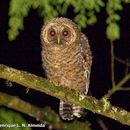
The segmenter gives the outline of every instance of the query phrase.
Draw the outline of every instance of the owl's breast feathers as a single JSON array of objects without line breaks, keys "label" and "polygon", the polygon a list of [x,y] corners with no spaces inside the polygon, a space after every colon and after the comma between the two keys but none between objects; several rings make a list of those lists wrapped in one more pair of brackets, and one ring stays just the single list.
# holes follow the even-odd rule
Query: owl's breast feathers
[{"label": "owl's breast feathers", "polygon": [[[42,52],[43,64],[46,74],[47,78],[51,81],[58,85],[68,87],[75,87],[79,90],[84,92],[86,89],[86,84],[87,80],[86,73],[86,68],[87,66],[88,71],[90,67],[88,66],[90,61],[85,61],[88,60],[86,56],[83,53],[84,51],[81,45],[79,44],[72,44],[74,45],[64,48],[63,48],[60,50],[53,47],[48,49],[49,50],[43,50]],[[87,56],[89,55],[87,54],[86,54]],[[45,47],[44,49],[46,49]]]}]

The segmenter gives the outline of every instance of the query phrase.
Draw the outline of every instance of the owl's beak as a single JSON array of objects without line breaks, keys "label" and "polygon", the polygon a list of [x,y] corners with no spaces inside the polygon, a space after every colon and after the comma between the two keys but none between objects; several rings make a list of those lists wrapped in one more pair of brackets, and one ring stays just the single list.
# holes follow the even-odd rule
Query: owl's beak
[{"label": "owl's beak", "polygon": [[61,35],[58,35],[57,38],[57,43],[60,44],[60,39],[61,41],[60,36]]}]

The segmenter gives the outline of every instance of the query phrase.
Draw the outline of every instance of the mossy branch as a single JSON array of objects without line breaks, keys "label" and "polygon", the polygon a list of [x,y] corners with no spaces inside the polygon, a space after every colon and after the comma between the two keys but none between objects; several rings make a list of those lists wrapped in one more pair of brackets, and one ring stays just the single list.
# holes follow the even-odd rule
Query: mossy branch
[{"label": "mossy branch", "polygon": [[50,107],[40,108],[29,103],[22,100],[17,97],[13,96],[11,96],[7,94],[0,92],[0,106],[5,106],[26,114],[32,117],[37,118],[35,119],[45,124],[46,126],[46,124],[53,128],[57,130],[72,130],[72,128],[78,128],[74,130],[90,130],[90,124],[91,123],[87,122],[86,123],[80,122],[76,120],[70,124],[66,123],[61,120],[60,119],[59,117]]},{"label": "mossy branch", "polygon": [[121,123],[130,126],[130,112],[127,111],[121,108],[115,107],[110,104],[107,99],[108,98],[102,98],[101,100],[97,100],[96,98],[89,96],[85,96],[84,98],[80,97],[78,92],[76,90],[72,90],[54,85],[55,84],[50,83],[45,79],[29,73],[24,71],[22,71],[0,64],[0,78],[6,79],[17,83],[29,88],[43,92],[50,95],[66,101],[70,103],[73,103],[82,106],[82,107],[91,111],[94,113],[96,113],[110,118],[116,120]]}]

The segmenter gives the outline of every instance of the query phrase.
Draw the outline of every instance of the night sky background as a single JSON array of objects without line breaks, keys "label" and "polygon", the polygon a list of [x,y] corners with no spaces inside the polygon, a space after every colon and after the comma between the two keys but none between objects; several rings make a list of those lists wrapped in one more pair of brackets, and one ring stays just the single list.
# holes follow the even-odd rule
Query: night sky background
[{"label": "night sky background", "polygon": [[[41,27],[43,24],[43,18],[39,16],[37,10],[30,10],[29,15],[24,20],[24,27],[25,27],[24,31],[21,31],[19,36],[17,37],[15,41],[11,42],[8,41],[7,33],[8,27],[8,20],[9,18],[8,13],[9,3],[7,0],[3,0],[0,4],[0,64],[4,64],[15,68],[21,70],[27,71],[31,73],[35,74],[39,76],[45,76],[42,68],[41,55],[40,33]],[[104,8],[101,12],[97,14],[98,22],[93,26],[89,26],[81,31],[88,36],[93,55],[93,63],[91,77],[90,89],[93,96],[99,99],[111,88],[111,84],[110,53],[110,47],[109,40],[106,39],[105,31],[106,27],[105,21],[107,16]],[[8,87],[5,80],[0,79],[0,91],[8,93],[12,95],[15,95],[27,101],[40,107],[49,106],[53,109],[58,113],[59,100],[55,98],[45,94],[32,90],[27,93],[25,88],[17,84],[13,83],[13,87]],[[130,5],[124,5],[124,10],[118,13],[121,15],[121,20],[119,24],[121,28],[121,36],[120,40],[119,40],[114,43],[115,49],[115,55],[125,60],[129,59],[130,62]],[[95,114],[88,112],[86,119],[92,123],[92,130],[101,130],[101,128],[97,122],[98,117],[103,120],[109,130],[130,130],[130,127],[121,124],[111,119]],[[130,91],[118,91],[111,97],[110,101],[113,105],[118,106],[130,111]],[[117,84],[125,75],[125,70],[126,66],[116,61],[115,64],[115,75]],[[29,123],[37,123],[34,119],[26,115],[22,114]],[[72,19],[74,16],[72,8],[69,8],[68,12],[66,17]],[[130,81],[124,86],[126,87],[130,87]]]}]

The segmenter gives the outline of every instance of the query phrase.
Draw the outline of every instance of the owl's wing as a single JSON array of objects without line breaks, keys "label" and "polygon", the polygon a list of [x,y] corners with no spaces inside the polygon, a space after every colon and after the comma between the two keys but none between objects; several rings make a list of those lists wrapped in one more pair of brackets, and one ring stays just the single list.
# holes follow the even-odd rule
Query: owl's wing
[{"label": "owl's wing", "polygon": [[86,83],[86,94],[87,94],[89,86],[90,75],[92,62],[92,54],[89,44],[89,42],[86,36],[82,33],[81,34],[80,42],[81,54],[83,61],[84,74],[87,80]]}]

